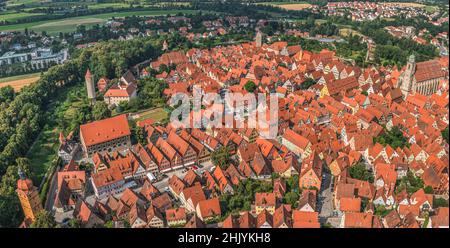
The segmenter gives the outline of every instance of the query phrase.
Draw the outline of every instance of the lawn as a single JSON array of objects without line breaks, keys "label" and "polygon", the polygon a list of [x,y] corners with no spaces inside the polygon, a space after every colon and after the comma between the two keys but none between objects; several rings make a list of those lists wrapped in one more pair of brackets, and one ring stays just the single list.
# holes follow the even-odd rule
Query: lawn
[{"label": "lawn", "polygon": [[162,108],[156,108],[154,109],[147,110],[140,112],[136,114],[140,116],[135,120],[140,121],[150,119],[154,120],[156,122],[161,121],[166,118],[168,117],[168,113]]},{"label": "lawn", "polygon": [[176,14],[180,12],[188,14],[196,13],[198,10],[151,10],[149,11],[135,11],[119,12],[115,12],[100,14],[77,17],[55,20],[50,20],[19,24],[0,26],[0,31],[21,31],[27,28],[34,31],[39,32],[45,31],[49,33],[71,32],[76,30],[77,25],[82,25],[91,26],[96,24],[100,24],[104,23],[109,19],[113,17],[123,17],[135,15],[136,16],[158,16],[170,14]]},{"label": "lawn", "polygon": [[27,156],[30,160],[31,168],[35,177],[33,180],[37,184],[39,184],[52,164],[53,160],[56,158],[57,150],[59,145],[58,136],[59,132],[57,128],[52,128],[47,125],[41,133],[40,133],[35,142],[29,151]]}]

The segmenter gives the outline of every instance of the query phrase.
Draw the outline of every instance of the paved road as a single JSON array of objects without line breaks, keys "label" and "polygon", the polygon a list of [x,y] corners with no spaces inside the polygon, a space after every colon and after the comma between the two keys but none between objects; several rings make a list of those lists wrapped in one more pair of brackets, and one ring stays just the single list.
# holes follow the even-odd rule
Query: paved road
[{"label": "paved road", "polygon": [[45,204],[45,209],[50,212],[51,212],[53,207],[56,195],[57,185],[57,175],[59,170],[60,172],[61,167],[58,166],[56,169],[57,170],[53,175],[50,183],[50,187],[48,192]]},{"label": "paved road", "polygon": [[329,171],[325,169],[324,168],[321,190],[318,197],[317,211],[319,212],[319,221],[322,225],[323,224],[327,223],[329,217],[332,217],[333,211],[333,196],[332,181],[332,177]]}]

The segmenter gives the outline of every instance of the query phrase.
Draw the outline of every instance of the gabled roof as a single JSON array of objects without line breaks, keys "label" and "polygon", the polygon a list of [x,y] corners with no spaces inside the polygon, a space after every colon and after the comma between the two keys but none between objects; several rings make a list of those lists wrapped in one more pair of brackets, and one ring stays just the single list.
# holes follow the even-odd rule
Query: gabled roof
[{"label": "gabled roof", "polygon": [[264,207],[268,207],[275,206],[276,202],[276,198],[274,193],[257,193],[259,192],[255,193],[255,205],[257,206]]},{"label": "gabled roof", "polygon": [[373,220],[373,214],[371,213],[364,213],[350,212],[348,212],[343,215],[344,220],[344,227],[347,228],[372,228]]},{"label": "gabled roof", "polygon": [[86,146],[90,146],[96,144],[102,143],[108,141],[122,137],[131,135],[131,133],[126,115],[119,115],[117,116],[93,122],[86,124],[80,126],[80,132]]},{"label": "gabled roof", "polygon": [[288,128],[284,131],[283,138],[287,140],[298,147],[304,150],[307,148],[308,144],[310,144],[309,140],[300,135]]},{"label": "gabled roof", "polygon": [[318,216],[318,212],[308,212],[297,210],[293,210],[293,227],[296,228],[320,228],[319,218]]},{"label": "gabled roof", "polygon": [[216,216],[220,216],[221,214],[221,210],[220,203],[218,198],[211,198],[213,199],[203,200],[198,202],[198,207],[200,211],[202,218],[206,218]]}]

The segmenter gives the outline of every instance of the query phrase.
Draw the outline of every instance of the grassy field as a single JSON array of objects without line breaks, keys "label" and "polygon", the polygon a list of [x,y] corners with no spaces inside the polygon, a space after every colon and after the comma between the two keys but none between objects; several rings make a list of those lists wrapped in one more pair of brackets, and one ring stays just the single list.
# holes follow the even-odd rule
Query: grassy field
[{"label": "grassy field", "polygon": [[130,6],[128,3],[95,3],[97,4],[92,4],[88,5],[88,9],[96,9],[113,8],[126,8]]},{"label": "grassy field", "polygon": [[33,173],[36,178],[34,178],[35,182],[40,182],[51,165],[52,161],[56,158],[57,150],[59,145],[58,136],[59,132],[57,128],[44,127],[44,131],[42,131],[37,138],[37,139],[29,151],[28,156],[30,160],[32,167]]},{"label": "grassy field", "polygon": [[76,30],[77,25],[81,25],[92,26],[92,25],[105,23],[109,18],[115,17],[117,18],[135,15],[136,16],[157,16],[171,14],[176,14],[180,12],[190,14],[197,12],[196,10],[154,10],[150,11],[141,11],[119,12],[114,12],[102,14],[92,15],[55,20],[51,20],[28,23],[0,26],[0,31],[22,31],[26,28],[39,32],[45,31],[49,33],[67,32],[71,32]]},{"label": "grassy field", "polygon": [[270,5],[275,6],[288,10],[300,10],[311,7],[312,5],[312,4],[302,1],[294,1],[292,2],[267,2],[257,3],[255,4],[266,5]]},{"label": "grassy field", "polygon": [[24,4],[24,5],[28,4],[32,4],[45,3],[51,2],[51,0],[8,0],[6,2],[8,7],[9,6],[15,6]]},{"label": "grassy field", "polygon": [[433,13],[438,10],[438,7],[436,6],[432,6],[429,5],[425,6],[425,11],[427,11],[429,13]]},{"label": "grassy field", "polygon": [[46,113],[48,120],[42,131],[39,135],[26,155],[30,160],[35,178],[32,179],[39,183],[57,158],[57,150],[59,146],[59,133],[62,129],[58,123],[62,121],[56,119],[60,118],[67,120],[75,118],[72,114],[77,111],[77,108],[80,104],[82,96],[81,92],[83,89],[82,83],[63,90],[59,96],[51,103]]},{"label": "grassy field", "polygon": [[19,91],[22,87],[29,85],[37,81],[40,77],[40,73],[35,73],[33,74],[29,74],[16,76],[4,78],[0,78],[0,88],[9,85],[13,87],[15,91]]},{"label": "grassy field", "polygon": [[16,12],[9,11],[0,15],[0,22],[5,21],[13,22],[17,20],[21,19],[25,17],[38,16],[42,16],[45,14],[39,13],[34,13]]},{"label": "grassy field", "polygon": [[345,37],[351,35],[349,34],[361,36],[363,35],[357,31],[354,30],[349,28],[341,28],[339,31],[339,35],[343,36]]},{"label": "grassy field", "polygon": [[166,111],[162,108],[154,108],[156,109],[147,110],[137,114],[139,117],[135,120],[140,121],[150,119],[154,120],[156,122],[160,121],[168,117],[168,115]]}]

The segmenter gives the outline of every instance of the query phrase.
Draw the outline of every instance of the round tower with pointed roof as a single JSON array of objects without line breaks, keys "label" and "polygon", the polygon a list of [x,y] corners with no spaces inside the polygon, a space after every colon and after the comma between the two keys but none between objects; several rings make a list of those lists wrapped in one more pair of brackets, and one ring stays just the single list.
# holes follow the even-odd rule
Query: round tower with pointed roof
[{"label": "round tower with pointed roof", "polygon": [[36,218],[36,214],[43,209],[42,206],[37,187],[34,186],[32,180],[26,177],[24,172],[20,168],[18,172],[19,176],[19,180],[17,182],[17,188],[16,192],[19,198],[23,211],[25,220],[33,222]]},{"label": "round tower with pointed roof", "polygon": [[262,34],[258,29],[255,39],[256,47],[261,47],[262,45]]}]

